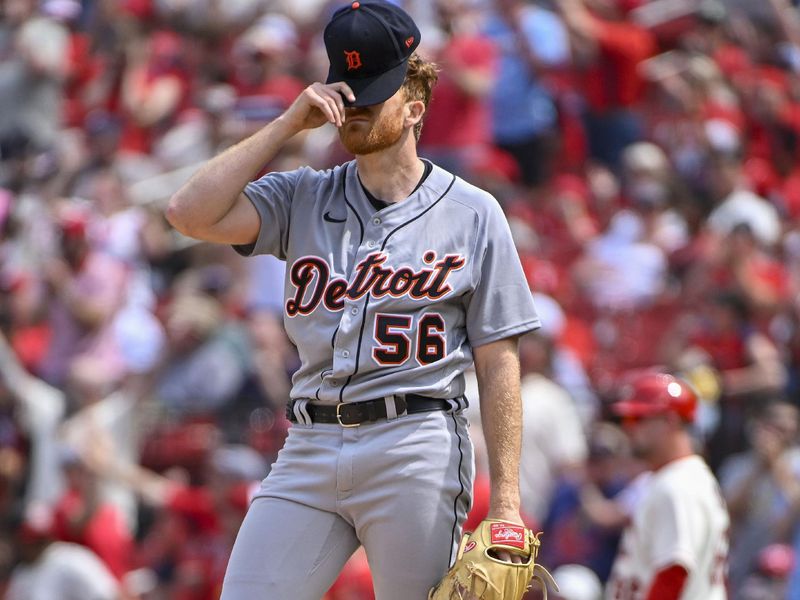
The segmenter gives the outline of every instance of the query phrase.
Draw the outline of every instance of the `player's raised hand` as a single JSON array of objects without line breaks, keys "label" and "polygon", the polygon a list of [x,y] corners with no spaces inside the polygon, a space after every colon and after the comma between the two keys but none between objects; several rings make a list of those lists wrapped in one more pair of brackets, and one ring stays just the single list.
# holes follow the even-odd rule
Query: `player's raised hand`
[{"label": "player's raised hand", "polygon": [[343,96],[352,102],[355,98],[353,92],[349,86],[343,82],[338,82],[327,84],[315,82],[305,89],[281,117],[288,122],[298,131],[317,128],[328,122],[333,124],[337,127],[341,127],[345,120],[345,110]]}]

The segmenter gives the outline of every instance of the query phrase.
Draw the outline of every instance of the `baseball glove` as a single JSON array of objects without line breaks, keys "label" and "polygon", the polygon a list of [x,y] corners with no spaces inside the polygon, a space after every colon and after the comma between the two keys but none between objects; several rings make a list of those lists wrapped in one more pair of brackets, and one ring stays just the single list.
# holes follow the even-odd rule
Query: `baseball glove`
[{"label": "baseball glove", "polygon": [[[547,600],[547,583],[557,591],[558,587],[549,572],[535,561],[540,545],[538,535],[521,525],[488,519],[480,523],[474,532],[463,534],[455,563],[438,585],[430,590],[427,600],[521,600],[528,588],[532,579],[538,580],[544,589],[544,599]],[[513,563],[502,561],[492,556],[494,550],[505,550],[523,557],[523,563]]]}]

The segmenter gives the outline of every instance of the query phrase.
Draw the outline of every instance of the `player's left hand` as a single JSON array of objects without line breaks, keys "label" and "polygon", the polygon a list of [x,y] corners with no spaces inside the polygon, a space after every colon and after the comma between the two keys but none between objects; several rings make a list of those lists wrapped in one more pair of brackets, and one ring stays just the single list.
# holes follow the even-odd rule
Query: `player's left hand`
[{"label": "player's left hand", "polygon": [[[524,526],[519,510],[490,509],[487,515],[487,519],[493,519],[510,523]],[[523,563],[523,559],[520,555],[501,549],[491,551],[491,553],[496,559],[517,564]]]},{"label": "player's left hand", "polygon": [[[557,591],[558,587],[552,577],[536,560],[540,544],[538,536],[522,525],[487,518],[476,527],[475,531],[465,533],[460,542],[456,562],[441,581],[429,591],[428,600],[451,600],[455,598],[469,598],[473,600],[522,600],[533,579],[540,582],[545,600],[548,585]],[[522,560],[512,560],[515,555]]]}]

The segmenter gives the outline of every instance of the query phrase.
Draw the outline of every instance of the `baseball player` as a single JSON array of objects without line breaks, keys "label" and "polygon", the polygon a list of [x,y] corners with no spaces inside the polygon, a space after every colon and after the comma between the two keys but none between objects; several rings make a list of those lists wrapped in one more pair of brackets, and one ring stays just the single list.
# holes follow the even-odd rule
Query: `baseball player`
[{"label": "baseball player", "polygon": [[671,375],[659,373],[641,373],[623,387],[620,400],[611,407],[622,419],[633,449],[652,470],[646,489],[634,510],[631,522],[624,532],[608,584],[606,598],[616,600],[723,600],[727,598],[726,579],[729,516],[717,482],[703,459],[695,453],[688,427],[695,417],[697,397],[688,384]]},{"label": "baseball player", "polygon": [[[512,525],[496,532],[506,540],[520,533],[519,499],[520,406],[517,336],[540,326],[504,214],[491,196],[416,155],[416,143],[437,73],[415,54],[421,32],[407,14],[389,2],[354,2],[336,11],[323,32],[330,66],[327,82],[309,85],[284,114],[244,141],[211,160],[171,199],[166,216],[181,233],[206,241],[233,244],[242,255],[270,253],[286,261],[284,324],[303,361],[294,378],[287,414],[292,423],[285,446],[251,506],[232,551],[222,593],[223,600],[317,600],[327,590],[350,555],[362,544],[368,556],[378,600],[423,600],[447,570],[458,546],[461,524],[469,508],[473,474],[473,453],[466,426],[463,370],[474,361],[478,373],[491,473],[490,517]],[[308,168],[272,173],[251,182],[291,137],[329,122],[338,128],[339,138],[355,160],[322,172]],[[497,557],[517,564],[521,559],[509,544]]]}]

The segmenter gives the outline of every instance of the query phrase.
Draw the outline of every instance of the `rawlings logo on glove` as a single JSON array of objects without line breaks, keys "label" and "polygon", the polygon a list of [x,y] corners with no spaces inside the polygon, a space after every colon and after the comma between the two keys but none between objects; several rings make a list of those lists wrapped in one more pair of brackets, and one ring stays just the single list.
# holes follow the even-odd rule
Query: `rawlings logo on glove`
[{"label": "rawlings logo on glove", "polygon": [[501,523],[491,523],[491,544],[503,544],[522,549],[524,548],[525,528],[521,526],[499,522]]},{"label": "rawlings logo on glove", "polygon": [[[466,533],[462,538],[455,563],[438,585],[430,590],[428,600],[521,600],[533,579],[540,582],[544,591],[544,599],[547,600],[547,585],[550,584],[557,592],[558,588],[550,573],[535,561],[540,545],[538,535],[520,525],[494,520],[485,520],[471,533]],[[522,563],[513,563],[500,560],[492,556],[496,550],[505,550],[523,558]]]}]

